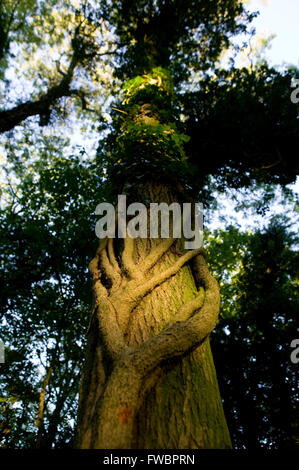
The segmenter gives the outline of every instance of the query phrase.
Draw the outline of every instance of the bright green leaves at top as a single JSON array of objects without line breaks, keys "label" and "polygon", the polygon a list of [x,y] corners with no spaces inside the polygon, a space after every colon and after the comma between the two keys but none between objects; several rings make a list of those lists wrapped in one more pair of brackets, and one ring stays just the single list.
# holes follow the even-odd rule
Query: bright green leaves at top
[{"label": "bright green leaves at top", "polygon": [[[174,104],[174,90],[172,78],[170,72],[160,67],[153,69],[151,73],[144,74],[126,82],[123,88],[123,99],[120,119],[122,120],[119,133],[116,139],[116,146],[110,158],[111,170],[116,173],[125,169],[133,179],[142,177],[158,170],[160,174],[167,172],[168,177],[172,171],[171,166],[173,162],[185,164],[186,160],[184,145],[190,138],[181,131],[179,121],[176,116],[176,112]],[[177,179],[177,165],[175,172]]]},{"label": "bright green leaves at top", "polygon": [[123,89],[125,96],[124,104],[128,104],[137,97],[137,99],[147,94],[151,95],[153,90],[160,93],[164,92],[168,97],[172,97],[174,91],[173,88],[173,84],[171,75],[168,70],[164,69],[161,67],[155,67],[150,74],[146,74],[142,76],[137,76],[132,79],[127,81],[123,87]]},{"label": "bright green leaves at top", "polygon": [[141,76],[137,76],[133,79],[126,81],[122,89],[124,98],[122,102],[127,118],[124,125],[131,120],[140,122],[149,123],[149,118],[151,118],[151,123],[156,124],[159,122],[165,124],[175,120],[174,113],[173,104],[175,96],[172,77],[169,71],[160,67],[152,69],[152,72]]}]

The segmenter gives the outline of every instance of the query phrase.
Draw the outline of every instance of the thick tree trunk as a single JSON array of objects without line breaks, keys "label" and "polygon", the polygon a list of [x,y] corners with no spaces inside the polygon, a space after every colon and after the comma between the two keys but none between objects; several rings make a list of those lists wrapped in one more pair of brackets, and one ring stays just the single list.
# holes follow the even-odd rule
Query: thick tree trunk
[{"label": "thick tree trunk", "polygon": [[[181,241],[166,239],[126,239],[122,248],[120,241],[110,239],[103,242],[90,266],[94,281],[95,304],[88,335],[88,344],[85,370],[81,385],[76,445],[80,448],[154,448],[159,449],[230,448],[231,444],[224,414],[208,337],[216,322],[219,308],[219,292],[217,283],[208,272],[202,249],[182,252]],[[149,192],[151,201],[169,203],[176,199],[169,188],[150,185]]]}]

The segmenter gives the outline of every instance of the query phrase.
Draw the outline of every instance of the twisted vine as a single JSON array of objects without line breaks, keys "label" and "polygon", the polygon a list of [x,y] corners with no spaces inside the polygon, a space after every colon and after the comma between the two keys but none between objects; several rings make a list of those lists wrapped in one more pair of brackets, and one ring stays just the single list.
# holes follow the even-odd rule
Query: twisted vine
[{"label": "twisted vine", "polygon": [[[164,271],[153,274],[149,271],[174,243],[173,238],[163,240],[150,252],[140,264],[136,263],[134,257],[135,246],[134,239],[127,237],[124,240],[124,247],[119,264],[116,258],[112,239],[102,240],[94,258],[89,267],[93,280],[95,303],[93,315],[97,315],[98,323],[105,346],[113,361],[113,369],[106,384],[104,392],[99,401],[93,425],[95,427],[91,447],[96,448],[130,448],[132,443],[134,419],[139,408],[142,395],[142,385],[145,379],[150,373],[167,359],[181,356],[198,345],[210,334],[216,323],[219,310],[220,300],[218,284],[209,272],[205,260],[205,255],[202,248],[191,250],[183,254]],[[198,287],[196,297],[183,304],[177,311],[172,322],[166,325],[162,331],[135,348],[130,347],[126,344],[125,335],[132,312],[143,298],[159,285],[178,273],[181,268],[189,261],[193,261],[193,271]]]}]

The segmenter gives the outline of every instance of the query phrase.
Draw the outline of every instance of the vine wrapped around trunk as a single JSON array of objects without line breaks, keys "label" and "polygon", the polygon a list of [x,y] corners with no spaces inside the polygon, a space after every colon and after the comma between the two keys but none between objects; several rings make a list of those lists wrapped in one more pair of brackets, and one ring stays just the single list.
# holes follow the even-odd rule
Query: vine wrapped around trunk
[{"label": "vine wrapped around trunk", "polygon": [[[225,448],[231,445],[224,415],[208,338],[217,321],[220,299],[218,284],[209,273],[202,248],[182,252],[182,239],[131,238],[127,236],[123,240],[110,238],[103,239],[89,267],[93,280],[94,306],[88,330],[87,359],[80,394],[77,434],[77,446],[81,448]],[[181,199],[182,191],[179,182],[165,183],[166,175],[177,178],[177,167],[185,162],[183,143],[188,138],[178,131],[172,114],[173,84],[167,71],[156,67],[153,72],[128,82],[125,87],[124,111],[126,115],[117,138],[118,145],[110,165],[109,174],[116,188],[120,169],[125,164],[127,169],[125,185],[119,186],[131,196],[146,198],[148,202],[165,202],[170,204]],[[157,159],[162,170],[155,184],[149,176],[154,171]],[[138,175],[140,160],[145,174]]]}]

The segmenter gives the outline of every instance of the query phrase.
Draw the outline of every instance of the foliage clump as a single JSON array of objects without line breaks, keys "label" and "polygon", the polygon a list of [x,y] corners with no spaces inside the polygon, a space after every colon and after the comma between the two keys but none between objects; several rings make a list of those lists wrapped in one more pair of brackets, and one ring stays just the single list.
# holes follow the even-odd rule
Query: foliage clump
[{"label": "foliage clump", "polygon": [[123,88],[123,94],[124,98],[121,105],[121,109],[116,109],[119,132],[115,140],[115,145],[107,155],[108,173],[113,184],[119,188],[119,179],[125,170],[131,181],[144,179],[157,172],[168,179],[174,178],[177,182],[180,174],[182,181],[190,171],[185,153],[184,146],[190,138],[183,132],[182,124],[177,117],[177,111],[175,106],[174,89],[171,75],[169,71],[160,67],[156,67],[149,73],[134,78],[126,82]]}]

